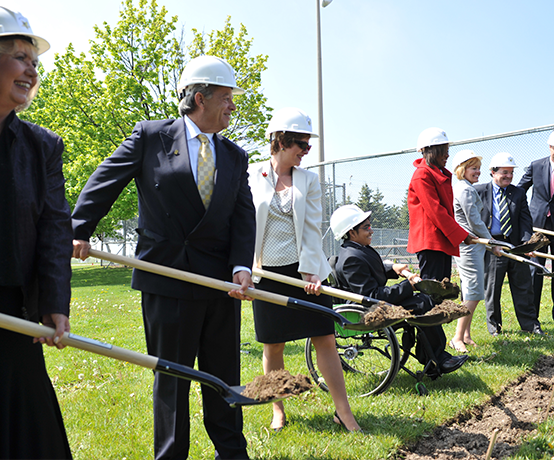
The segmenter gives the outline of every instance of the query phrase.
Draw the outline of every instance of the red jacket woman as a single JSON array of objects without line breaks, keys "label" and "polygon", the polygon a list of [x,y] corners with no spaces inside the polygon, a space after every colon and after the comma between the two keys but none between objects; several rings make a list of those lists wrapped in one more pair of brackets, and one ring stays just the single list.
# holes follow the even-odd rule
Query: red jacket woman
[{"label": "red jacket woman", "polygon": [[407,249],[410,253],[416,253],[418,258],[421,277],[440,280],[451,277],[451,256],[459,256],[459,244],[463,241],[470,245],[474,237],[457,224],[454,218],[451,173],[445,168],[448,157],[448,139],[445,132],[438,128],[428,128],[421,133],[418,139],[417,150],[422,152],[423,158],[419,159],[414,162],[416,169],[411,180],[408,192],[408,207],[410,219],[409,239]]}]

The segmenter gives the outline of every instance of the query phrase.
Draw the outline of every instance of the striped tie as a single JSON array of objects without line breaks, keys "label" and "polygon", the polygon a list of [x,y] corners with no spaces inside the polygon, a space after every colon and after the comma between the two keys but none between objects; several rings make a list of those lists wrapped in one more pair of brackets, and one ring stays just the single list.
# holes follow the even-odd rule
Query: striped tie
[{"label": "striped tie", "polygon": [[214,170],[215,168],[213,154],[210,148],[207,136],[203,134],[199,134],[198,137],[201,143],[198,154],[197,183],[198,189],[203,203],[206,209],[208,208],[212,196],[214,181]]},{"label": "striped tie", "polygon": [[507,237],[509,236],[512,230],[512,224],[511,226],[510,215],[506,195],[505,189],[500,189],[499,206],[499,218],[501,230],[503,235]]}]

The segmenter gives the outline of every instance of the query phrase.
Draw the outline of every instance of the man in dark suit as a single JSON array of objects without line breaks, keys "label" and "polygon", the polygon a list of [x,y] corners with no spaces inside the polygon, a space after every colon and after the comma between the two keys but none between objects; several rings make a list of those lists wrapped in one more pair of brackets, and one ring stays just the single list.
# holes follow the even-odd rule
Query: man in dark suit
[{"label": "man in dark suit", "polygon": [[[233,95],[244,93],[236,85],[233,68],[226,62],[213,56],[201,56],[191,61],[184,70],[178,89],[180,99],[179,112],[183,117],[176,120],[138,122],[132,134],[90,177],[79,198],[73,214],[74,242],[74,257],[86,258],[90,246],[88,242],[99,220],[106,214],[125,186],[134,178],[139,198],[139,239],[135,255],[139,259],[239,284],[240,288],[227,293],[137,270],[133,274],[132,287],[141,291],[146,340],[149,354],[192,367],[197,356],[199,369],[217,376],[230,385],[238,385],[240,380],[240,300],[246,299],[244,293],[252,284],[250,268],[253,260],[255,235],[255,212],[247,179],[248,156],[241,148],[217,133],[228,127],[231,113],[235,110]],[[185,459],[189,452],[189,381],[156,373],[154,385],[154,447],[156,459]],[[238,408],[231,408],[212,389],[202,386],[205,427],[216,449],[216,458],[247,459],[246,441],[242,433],[242,411]]]},{"label": "man in dark suit", "polygon": [[[476,184],[475,188],[479,194],[484,206],[481,216],[494,239],[517,245],[521,244],[532,236],[532,222],[524,190],[511,184],[513,177],[513,170],[517,166],[512,156],[508,153],[503,152],[495,155],[492,159],[490,165],[492,181],[486,184]],[[485,254],[485,302],[487,313],[487,326],[489,333],[495,336],[502,332],[502,324],[500,298],[504,279],[507,273],[516,317],[522,330],[543,335],[533,304],[532,277],[528,265],[522,263],[506,257],[497,257],[488,250]]]},{"label": "man in dark suit", "polygon": [[[554,132],[550,134],[547,142],[550,150],[550,156],[532,162],[526,171],[518,186],[522,188],[526,191],[533,185],[533,191],[529,207],[534,226],[543,229],[554,231],[554,201],[552,197],[554,194]],[[533,278],[534,301],[537,317],[539,317],[543,282],[543,276],[538,273],[536,267],[530,267]],[[554,320],[554,278],[551,278],[552,316]],[[550,236],[550,254],[554,254],[554,237]],[[545,266],[546,259],[541,257],[531,259]],[[548,246],[538,249],[545,254],[548,250]]]},{"label": "man in dark suit", "polygon": [[[407,272],[407,264],[394,264],[388,261],[383,262],[380,255],[370,246],[373,232],[370,223],[371,212],[364,212],[355,205],[347,205],[339,208],[334,212],[330,220],[330,225],[337,240],[344,239],[335,266],[336,277],[340,288],[358,294],[371,297],[404,307],[418,314],[423,314],[436,306],[430,297],[422,293],[415,293],[413,285],[420,280],[418,275]],[[441,374],[432,365],[426,372],[433,378],[444,373],[452,372],[460,368],[467,359],[467,355],[453,356],[445,351],[446,337],[441,326],[424,327],[426,336]],[[420,340],[418,339],[415,354],[420,362],[425,365],[434,357],[428,355]],[[393,285],[387,286],[387,279],[397,279],[401,275],[409,279]],[[413,329],[409,329],[403,337],[403,346],[405,338],[413,335]]]}]

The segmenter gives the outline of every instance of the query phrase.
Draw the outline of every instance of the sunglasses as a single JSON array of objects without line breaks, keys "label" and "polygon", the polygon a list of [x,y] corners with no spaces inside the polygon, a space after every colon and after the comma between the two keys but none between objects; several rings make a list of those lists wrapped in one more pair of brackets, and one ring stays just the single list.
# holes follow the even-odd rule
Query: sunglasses
[{"label": "sunglasses", "polygon": [[300,140],[294,139],[293,138],[293,142],[297,144],[302,151],[309,151],[311,148],[312,147],[308,142]]}]

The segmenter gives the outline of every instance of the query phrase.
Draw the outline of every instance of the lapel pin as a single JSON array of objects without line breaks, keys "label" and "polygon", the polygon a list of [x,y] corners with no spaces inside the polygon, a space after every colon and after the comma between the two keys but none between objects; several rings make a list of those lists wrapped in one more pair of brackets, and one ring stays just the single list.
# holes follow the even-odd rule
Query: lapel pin
[{"label": "lapel pin", "polygon": [[179,150],[177,149],[173,152],[174,154],[175,155],[179,155]]}]

